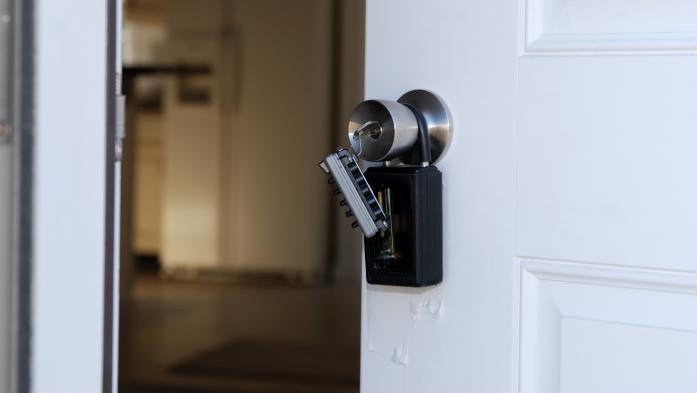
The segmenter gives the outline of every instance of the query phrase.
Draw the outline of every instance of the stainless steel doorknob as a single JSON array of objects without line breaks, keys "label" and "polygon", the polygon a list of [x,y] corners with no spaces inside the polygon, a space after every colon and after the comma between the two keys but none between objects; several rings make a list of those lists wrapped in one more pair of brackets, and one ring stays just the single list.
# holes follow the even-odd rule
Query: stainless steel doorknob
[{"label": "stainless steel doorknob", "polygon": [[[353,151],[362,159],[375,162],[392,160],[398,158],[405,164],[435,163],[446,150],[452,135],[452,123],[450,114],[446,105],[437,95],[425,90],[411,90],[396,101],[384,100],[367,100],[358,105],[351,114],[348,127],[348,137]],[[427,149],[426,155],[420,148]]]},{"label": "stainless steel doorknob", "polygon": [[355,108],[350,117],[348,129],[348,137],[352,148],[360,158],[369,161],[385,161],[390,160],[410,150],[417,140],[418,126],[417,120],[413,112],[407,107],[395,101],[381,100],[368,100],[361,103]]}]

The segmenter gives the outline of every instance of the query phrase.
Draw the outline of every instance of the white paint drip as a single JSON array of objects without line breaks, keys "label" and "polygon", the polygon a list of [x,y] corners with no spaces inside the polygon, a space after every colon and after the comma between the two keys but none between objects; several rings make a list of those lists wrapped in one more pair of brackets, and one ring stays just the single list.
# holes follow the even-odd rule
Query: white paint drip
[{"label": "white paint drip", "polygon": [[413,301],[410,302],[410,309],[412,320],[412,327],[416,325],[416,324],[421,318],[421,316],[426,304],[426,301],[422,300],[417,302]]},{"label": "white paint drip", "polygon": [[428,315],[434,320],[439,319],[441,315],[443,307],[442,299],[434,300],[430,298],[416,301],[410,301],[409,308],[411,318],[411,322],[405,333],[403,342],[395,347],[391,356],[390,359],[393,363],[400,366],[404,366],[408,365],[410,340],[412,334],[418,322],[423,319],[423,315]]},{"label": "white paint drip", "polygon": [[408,346],[404,344],[395,347],[391,358],[392,362],[400,366],[406,366],[408,363]]},{"label": "white paint drip", "polygon": [[442,309],[442,299],[438,299],[437,302],[433,302],[430,298],[427,304],[426,308],[428,312],[434,319],[438,319],[441,317]]},{"label": "white paint drip", "polygon": [[367,332],[366,334],[367,348],[369,352],[375,352],[375,347],[373,342],[371,324],[371,311],[375,309],[374,302],[374,295],[371,291],[367,291],[366,320],[366,328]]},{"label": "white paint drip", "polygon": [[[382,354],[397,366],[407,366],[409,361],[410,338],[415,330],[418,323],[426,317],[432,320],[440,319],[443,311],[443,302],[441,298],[436,299],[426,298],[410,301],[409,306],[410,317],[409,322],[404,331],[402,342],[394,347],[391,355],[387,353]],[[372,291],[368,290],[366,294],[366,325],[365,323],[366,330],[365,335],[367,351],[372,352],[377,351],[373,341],[373,313],[375,309],[375,295]]]},{"label": "white paint drip", "polygon": [[424,312],[431,316],[431,318],[435,319],[439,319],[441,315],[442,305],[442,299],[435,300],[428,298],[430,299],[423,299],[417,302],[413,301],[410,302],[410,310],[413,322],[412,325],[415,325],[417,321],[421,319]]}]

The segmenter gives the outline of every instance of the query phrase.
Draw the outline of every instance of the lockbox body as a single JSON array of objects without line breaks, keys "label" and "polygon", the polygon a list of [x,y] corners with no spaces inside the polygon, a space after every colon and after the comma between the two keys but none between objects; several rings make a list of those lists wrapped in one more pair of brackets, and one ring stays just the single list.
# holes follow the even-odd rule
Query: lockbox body
[{"label": "lockbox body", "polygon": [[369,284],[417,287],[436,285],[442,281],[443,267],[442,173],[433,165],[425,167],[415,166],[386,166],[369,168],[365,174],[367,180],[388,218],[389,228],[365,240],[365,255],[367,280]]}]

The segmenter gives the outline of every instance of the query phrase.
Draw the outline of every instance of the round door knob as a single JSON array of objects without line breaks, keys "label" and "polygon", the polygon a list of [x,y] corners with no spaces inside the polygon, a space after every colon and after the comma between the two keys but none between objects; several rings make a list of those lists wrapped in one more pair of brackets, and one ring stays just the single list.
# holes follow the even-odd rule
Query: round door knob
[{"label": "round door knob", "polygon": [[[359,104],[351,114],[348,126],[348,137],[353,150],[359,158],[369,161],[387,161],[397,158],[404,164],[413,165],[435,163],[441,158],[448,148],[452,135],[452,120],[449,110],[441,98],[427,90],[412,90],[400,97],[398,101],[384,100],[368,100]],[[420,139],[426,139],[426,143],[419,143],[420,123],[422,127]]]},{"label": "round door knob", "polygon": [[383,100],[369,100],[361,103],[355,108],[350,117],[348,128],[348,138],[355,153],[361,158],[368,161],[385,161],[390,160],[408,152],[412,149],[417,139],[418,125],[415,115],[408,107],[395,101]]}]

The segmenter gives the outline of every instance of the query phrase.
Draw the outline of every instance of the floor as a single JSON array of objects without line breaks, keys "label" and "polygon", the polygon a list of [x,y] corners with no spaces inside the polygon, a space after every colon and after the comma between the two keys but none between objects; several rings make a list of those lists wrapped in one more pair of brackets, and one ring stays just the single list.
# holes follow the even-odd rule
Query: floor
[{"label": "floor", "polygon": [[333,393],[358,392],[360,321],[359,283],[327,287],[302,287],[279,284],[235,284],[176,281],[151,274],[140,274],[136,279],[132,298],[123,309],[121,318],[120,353],[120,393],[309,393],[314,392]]}]

